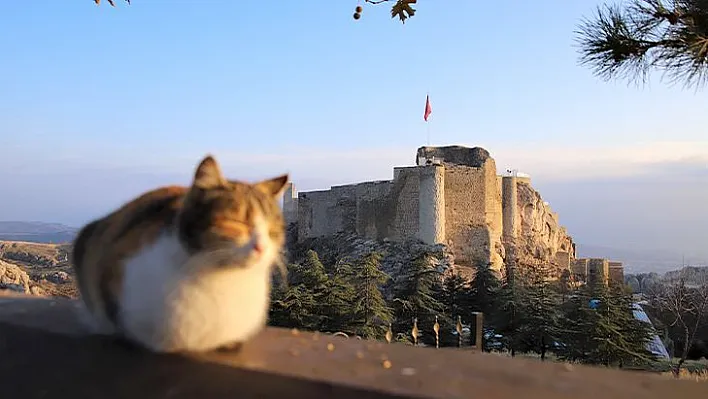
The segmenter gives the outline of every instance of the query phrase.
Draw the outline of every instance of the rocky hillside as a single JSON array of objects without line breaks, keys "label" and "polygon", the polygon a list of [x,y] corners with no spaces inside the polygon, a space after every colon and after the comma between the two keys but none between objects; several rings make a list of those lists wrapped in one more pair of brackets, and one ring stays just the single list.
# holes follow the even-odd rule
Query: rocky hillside
[{"label": "rocky hillside", "polygon": [[305,252],[311,249],[315,250],[324,264],[333,264],[339,261],[347,261],[353,264],[362,257],[374,251],[383,253],[382,270],[391,276],[404,275],[403,271],[415,259],[424,254],[428,255],[431,265],[437,267],[441,272],[452,271],[458,271],[469,277],[474,276],[474,270],[456,265],[452,252],[444,245],[428,245],[415,240],[400,242],[389,240],[376,240],[366,239],[350,233],[340,233],[330,237],[311,238],[298,243],[296,238],[297,230],[293,224],[288,230],[287,250],[289,262],[297,262],[304,256]]},{"label": "rocky hillside", "polygon": [[558,251],[567,252],[573,254],[573,240],[564,227],[560,225],[557,214],[551,210],[550,206],[544,202],[541,196],[530,184],[519,182],[517,189],[517,204],[520,217],[520,223],[516,247],[516,254],[521,264],[532,263],[536,260],[551,263],[555,261],[555,255]]},{"label": "rocky hillside", "polygon": [[46,244],[6,241],[0,241],[0,290],[7,290],[36,295],[71,297],[76,297],[77,293],[72,274],[71,266],[68,261],[68,254],[71,248],[67,245]]}]

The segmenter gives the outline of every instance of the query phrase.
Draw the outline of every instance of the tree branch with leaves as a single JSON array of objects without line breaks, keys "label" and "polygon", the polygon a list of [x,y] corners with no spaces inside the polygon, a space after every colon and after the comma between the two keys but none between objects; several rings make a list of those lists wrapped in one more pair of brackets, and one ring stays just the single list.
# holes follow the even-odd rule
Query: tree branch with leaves
[{"label": "tree branch with leaves", "polygon": [[651,71],[660,71],[674,83],[683,82],[685,86],[699,87],[708,82],[708,0],[629,0],[628,5],[612,4],[599,7],[592,18],[585,18],[575,32],[580,54],[580,64],[591,68],[596,75],[607,80],[619,78],[634,82],[645,83]]},{"label": "tree branch with leaves", "polygon": [[[403,24],[406,20],[415,15],[416,10],[412,6],[412,4],[416,4],[418,0],[364,0],[364,2],[373,5],[377,5],[385,3],[392,3],[391,10],[391,17],[393,18],[398,17]],[[363,7],[357,4],[353,18],[356,20],[360,19],[363,11]],[[106,0],[111,6],[115,7],[115,0]],[[101,0],[94,0],[95,4],[100,5]],[[124,0],[130,5],[131,0]]]}]

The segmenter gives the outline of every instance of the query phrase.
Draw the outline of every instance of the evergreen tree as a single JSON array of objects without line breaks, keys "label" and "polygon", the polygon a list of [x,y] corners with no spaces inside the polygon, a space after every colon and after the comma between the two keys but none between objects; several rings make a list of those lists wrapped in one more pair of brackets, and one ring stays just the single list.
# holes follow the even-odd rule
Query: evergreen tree
[{"label": "evergreen tree", "polygon": [[[648,351],[647,346],[655,332],[651,325],[637,319],[634,315],[634,304],[631,292],[621,285],[612,285],[603,290],[598,310],[607,311],[607,315],[600,312],[600,317],[604,316],[605,322],[610,324],[610,328],[606,327],[608,334],[606,340],[601,346],[605,351],[600,359],[605,360],[604,364],[608,365],[615,364],[621,367],[627,364],[643,364],[655,360],[654,355]],[[602,306],[604,300],[607,306]]]},{"label": "evergreen tree", "polygon": [[458,337],[452,333],[455,329],[456,325],[456,321],[460,318],[463,325],[469,325],[475,322],[473,315],[473,302],[471,281],[458,272],[451,272],[444,276],[440,298],[445,316],[441,323],[440,334],[440,346],[458,346]]},{"label": "evergreen tree", "polygon": [[[275,278],[271,295],[271,303],[269,315],[269,324],[273,326],[292,328],[309,329],[313,328],[310,324],[315,317],[312,313],[316,306],[316,302],[312,294],[304,285],[288,283],[283,284]],[[293,263],[288,266],[288,278],[293,279],[299,268]]]},{"label": "evergreen tree", "polygon": [[468,324],[472,322],[471,317],[473,310],[473,299],[471,282],[459,272],[451,272],[444,277],[443,282],[443,292],[440,299],[444,309],[444,313],[453,320],[457,320],[457,316],[461,316],[463,324]]},{"label": "evergreen tree", "polygon": [[525,311],[526,296],[520,274],[516,271],[516,267],[510,267],[508,272],[506,280],[498,291],[496,311],[487,318],[490,322],[490,326],[496,334],[500,334],[502,337],[501,342],[504,349],[508,350],[513,358],[522,345],[523,336],[520,329]]},{"label": "evergreen tree", "polygon": [[583,361],[593,349],[593,343],[590,332],[593,328],[594,320],[595,315],[589,304],[592,297],[587,289],[584,287],[577,290],[569,296],[567,300],[561,307],[561,313],[559,334],[561,343],[556,353],[559,359],[572,362]]},{"label": "evergreen tree", "polygon": [[437,269],[431,266],[431,255],[424,252],[415,257],[411,262],[409,268],[394,280],[392,306],[394,310],[395,318],[393,325],[395,333],[404,333],[409,336],[413,325],[413,319],[417,317],[418,327],[421,331],[422,339],[426,344],[434,344],[434,335],[432,329],[436,315],[439,316],[443,315],[443,305],[437,297],[441,291],[441,276]]},{"label": "evergreen tree", "polygon": [[552,289],[559,294],[559,301],[564,304],[571,294],[573,290],[574,281],[574,277],[569,270],[561,270],[558,280],[552,283]]},{"label": "evergreen tree", "polygon": [[381,265],[382,254],[378,252],[373,252],[363,257],[357,264],[356,271],[353,275],[352,282],[354,291],[352,311],[352,325],[356,334],[367,339],[373,339],[382,338],[393,318],[391,310],[388,306],[379,288],[389,280],[389,276],[380,269]]},{"label": "evergreen tree", "polygon": [[525,282],[526,303],[524,307],[525,311],[521,320],[521,330],[523,349],[539,353],[542,360],[545,360],[547,351],[553,348],[560,334],[559,321],[561,316],[559,307],[560,303],[559,296],[553,289],[550,280],[555,277],[552,269],[546,264],[540,264],[527,267]]},{"label": "evergreen tree", "polygon": [[354,326],[355,315],[353,303],[355,303],[357,295],[356,289],[352,282],[353,276],[353,272],[351,267],[348,263],[339,261],[333,266],[331,274],[324,288],[324,293],[320,307],[324,319],[320,328],[324,331],[336,332],[341,331],[349,334],[356,333]]},{"label": "evergreen tree", "polygon": [[476,265],[474,279],[472,280],[470,294],[470,301],[472,310],[484,313],[486,315],[492,314],[496,307],[497,298],[500,288],[500,282],[492,269],[490,263],[481,262]]},{"label": "evergreen tree", "polygon": [[350,273],[345,265],[339,265],[340,276],[329,276],[317,253],[308,249],[301,264],[294,264],[289,267],[288,277],[289,281],[288,288],[284,290],[278,289],[273,291],[274,299],[271,309],[272,322],[310,330],[335,331],[348,330],[349,320],[351,316],[351,304],[354,297],[354,289],[347,279]]},{"label": "evergreen tree", "polygon": [[646,348],[653,332],[651,325],[635,319],[631,293],[625,291],[620,287],[605,287],[601,285],[594,289],[586,289],[571,300],[572,304],[564,318],[563,337],[564,350],[559,352],[559,357],[565,360],[577,360],[585,363],[622,366],[629,363],[638,363],[651,361],[654,357]]}]

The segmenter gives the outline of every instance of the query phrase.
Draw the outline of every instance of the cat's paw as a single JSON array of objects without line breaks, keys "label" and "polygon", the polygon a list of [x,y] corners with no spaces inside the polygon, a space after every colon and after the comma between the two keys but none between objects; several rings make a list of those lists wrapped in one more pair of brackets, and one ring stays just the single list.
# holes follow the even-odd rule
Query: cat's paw
[{"label": "cat's paw", "polygon": [[238,352],[243,348],[243,343],[241,342],[234,342],[232,343],[226,344],[221,346],[216,349],[217,352],[227,353],[231,353]]}]

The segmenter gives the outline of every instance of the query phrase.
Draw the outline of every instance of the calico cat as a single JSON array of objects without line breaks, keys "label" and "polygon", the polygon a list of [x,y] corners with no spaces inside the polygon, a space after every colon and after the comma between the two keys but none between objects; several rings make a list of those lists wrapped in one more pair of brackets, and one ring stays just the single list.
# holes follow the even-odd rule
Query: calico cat
[{"label": "calico cat", "polygon": [[200,352],[241,346],[266,325],[270,301],[271,277],[274,265],[282,266],[282,251],[285,241],[284,220],[278,201],[288,181],[288,174],[252,184],[226,180],[213,156],[207,155],[197,167],[190,187],[167,186],[144,193],[113,212],[84,226],[75,240],[72,258],[84,309],[94,333],[115,336],[149,350],[163,353],[186,352]]}]

